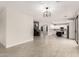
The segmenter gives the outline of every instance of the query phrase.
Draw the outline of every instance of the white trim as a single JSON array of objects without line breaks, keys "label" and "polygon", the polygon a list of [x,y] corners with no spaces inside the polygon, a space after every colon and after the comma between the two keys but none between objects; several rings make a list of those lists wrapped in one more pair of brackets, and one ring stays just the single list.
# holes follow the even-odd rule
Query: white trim
[{"label": "white trim", "polygon": [[22,42],[16,43],[17,44],[6,45],[6,48],[8,48],[18,45],[25,43],[26,43],[33,40],[32,38],[31,40],[27,40]]},{"label": "white trim", "polygon": [[4,47],[5,49],[6,45],[1,42],[0,43],[1,47]]}]

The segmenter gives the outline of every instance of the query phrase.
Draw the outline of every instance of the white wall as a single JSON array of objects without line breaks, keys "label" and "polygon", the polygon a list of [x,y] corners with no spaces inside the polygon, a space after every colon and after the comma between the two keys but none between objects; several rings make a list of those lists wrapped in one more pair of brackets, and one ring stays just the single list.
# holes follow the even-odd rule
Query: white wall
[{"label": "white wall", "polygon": [[69,24],[69,38],[71,39],[75,39],[75,22],[74,21],[70,23]]},{"label": "white wall", "polygon": [[4,46],[6,46],[6,9],[4,7],[0,9],[0,43]]},{"label": "white wall", "polygon": [[7,48],[10,47],[20,44],[33,40],[33,21],[32,17],[29,16],[20,12],[19,9],[14,8],[10,7],[7,7],[7,21],[6,28],[7,26],[6,35],[7,35],[6,38],[6,46]]}]

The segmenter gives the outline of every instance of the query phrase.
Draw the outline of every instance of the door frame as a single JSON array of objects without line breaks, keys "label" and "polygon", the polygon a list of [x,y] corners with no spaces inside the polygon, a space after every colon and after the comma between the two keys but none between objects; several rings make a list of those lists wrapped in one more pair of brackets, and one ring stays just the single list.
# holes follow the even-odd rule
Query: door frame
[{"label": "door frame", "polygon": [[75,21],[75,40],[78,45],[78,16],[76,16]]},{"label": "door frame", "polygon": [[69,23],[67,26],[67,37],[69,40]]}]

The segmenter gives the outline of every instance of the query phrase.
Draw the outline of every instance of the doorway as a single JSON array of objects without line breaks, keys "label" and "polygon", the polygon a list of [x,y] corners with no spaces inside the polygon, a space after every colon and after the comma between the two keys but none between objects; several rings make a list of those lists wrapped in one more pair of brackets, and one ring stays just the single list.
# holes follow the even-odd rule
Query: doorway
[{"label": "doorway", "polygon": [[54,35],[58,37],[61,37],[69,39],[69,23],[58,23],[56,24],[50,24],[49,31],[49,35]]}]

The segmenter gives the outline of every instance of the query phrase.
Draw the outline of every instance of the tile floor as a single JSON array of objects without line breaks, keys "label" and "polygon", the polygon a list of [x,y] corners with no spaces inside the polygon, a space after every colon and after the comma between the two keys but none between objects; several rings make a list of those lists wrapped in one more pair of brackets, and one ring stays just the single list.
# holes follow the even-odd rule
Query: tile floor
[{"label": "tile floor", "polygon": [[62,38],[51,35],[52,36],[45,36],[47,35],[39,37],[34,37],[34,40],[24,44],[9,48],[5,49],[6,48],[0,48],[0,56],[3,57],[78,57],[79,55],[79,47],[74,40],[66,39],[67,38]]}]

